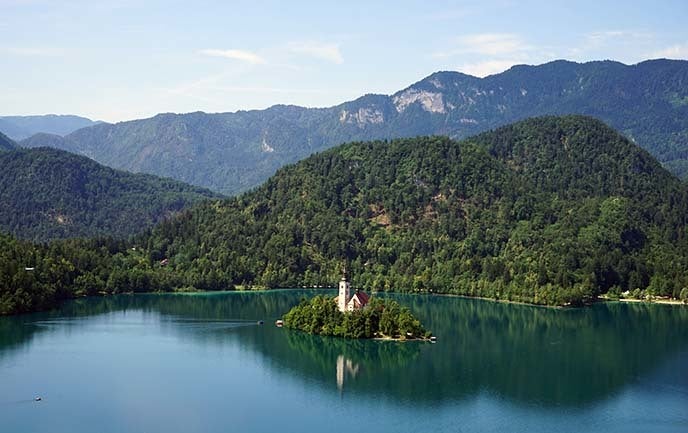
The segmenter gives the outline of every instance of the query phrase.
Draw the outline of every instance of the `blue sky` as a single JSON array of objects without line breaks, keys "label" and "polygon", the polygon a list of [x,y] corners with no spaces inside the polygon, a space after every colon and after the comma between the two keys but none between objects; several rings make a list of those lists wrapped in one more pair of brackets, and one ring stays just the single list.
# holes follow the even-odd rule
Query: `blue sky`
[{"label": "blue sky", "polygon": [[460,1],[261,1],[31,0],[0,0],[0,79],[4,85],[0,97],[0,114],[76,114],[111,122],[151,116],[160,112],[217,112],[264,108],[279,103],[326,107],[369,93],[393,93],[438,70],[455,70],[479,76],[500,72],[517,63],[538,64],[561,58],[578,61],[613,59],[629,64],[656,57],[688,59],[688,1]]}]

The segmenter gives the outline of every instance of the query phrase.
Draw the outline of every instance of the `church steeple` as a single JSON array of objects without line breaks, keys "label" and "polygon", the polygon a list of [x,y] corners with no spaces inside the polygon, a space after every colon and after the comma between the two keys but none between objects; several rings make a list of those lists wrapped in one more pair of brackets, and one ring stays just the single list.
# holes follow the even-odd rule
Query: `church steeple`
[{"label": "church steeple", "polygon": [[343,312],[347,311],[347,304],[349,301],[351,296],[350,289],[350,283],[348,277],[346,266],[344,266],[341,279],[339,283],[339,293],[337,301],[338,309]]}]

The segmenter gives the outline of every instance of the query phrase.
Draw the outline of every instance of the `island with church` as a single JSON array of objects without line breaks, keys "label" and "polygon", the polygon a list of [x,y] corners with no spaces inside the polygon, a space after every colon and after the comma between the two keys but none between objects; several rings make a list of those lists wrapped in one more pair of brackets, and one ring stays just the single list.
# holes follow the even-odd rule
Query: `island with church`
[{"label": "island with church", "polygon": [[373,298],[361,290],[353,290],[345,269],[339,284],[338,297],[318,295],[310,299],[302,299],[301,303],[290,310],[283,318],[283,325],[288,328],[300,330],[312,334],[358,339],[413,340],[424,340],[435,341],[431,333],[424,328],[418,319],[414,317],[408,308],[400,305],[397,301],[387,298]]}]

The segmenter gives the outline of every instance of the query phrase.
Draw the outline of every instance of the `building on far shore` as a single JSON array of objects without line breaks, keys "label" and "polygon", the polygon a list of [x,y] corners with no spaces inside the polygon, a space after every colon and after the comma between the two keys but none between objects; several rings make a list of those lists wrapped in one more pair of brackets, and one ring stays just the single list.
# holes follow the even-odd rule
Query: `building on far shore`
[{"label": "building on far shore", "polygon": [[367,304],[369,300],[369,296],[362,291],[356,289],[353,295],[351,295],[351,286],[347,275],[346,268],[345,268],[341,279],[339,283],[339,292],[337,300],[338,309],[342,312],[352,311],[364,308]]}]

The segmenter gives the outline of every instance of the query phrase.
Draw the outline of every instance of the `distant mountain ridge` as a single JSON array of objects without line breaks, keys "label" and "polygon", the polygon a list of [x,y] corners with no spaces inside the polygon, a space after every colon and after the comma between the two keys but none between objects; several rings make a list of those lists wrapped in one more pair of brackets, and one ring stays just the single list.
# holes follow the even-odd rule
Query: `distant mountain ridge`
[{"label": "distant mountain ridge", "polygon": [[48,145],[86,155],[106,165],[135,172],[144,172],[167,176],[229,194],[234,194],[257,186],[282,166],[343,142],[439,134],[459,139],[529,117],[548,114],[584,114],[599,118],[619,130],[651,153],[677,175],[688,174],[688,61],[652,60],[630,66],[610,61],[580,63],[557,61],[537,66],[515,66],[500,74],[479,78],[456,72],[437,72],[392,95],[368,95],[330,108],[307,108],[279,105],[263,110],[210,114],[200,112],[184,114],[160,114],[152,118],[113,124],[103,124],[81,129],[63,138],[48,136],[34,137],[19,144],[30,147]]},{"label": "distant mountain ridge", "polygon": [[59,115],[49,114],[47,115],[15,116],[0,116],[0,130],[14,140],[21,140],[38,133],[57,134],[55,135],[63,136],[82,128],[101,123],[87,118],[73,115]]},{"label": "distant mountain ridge", "polygon": [[144,174],[133,174],[105,167],[83,156],[71,154],[61,150],[46,148],[18,149],[0,153],[0,232],[8,232],[20,238],[38,241],[62,238],[106,236],[123,238],[140,233],[154,224],[200,201],[220,196],[202,188],[190,186],[177,181]]}]

